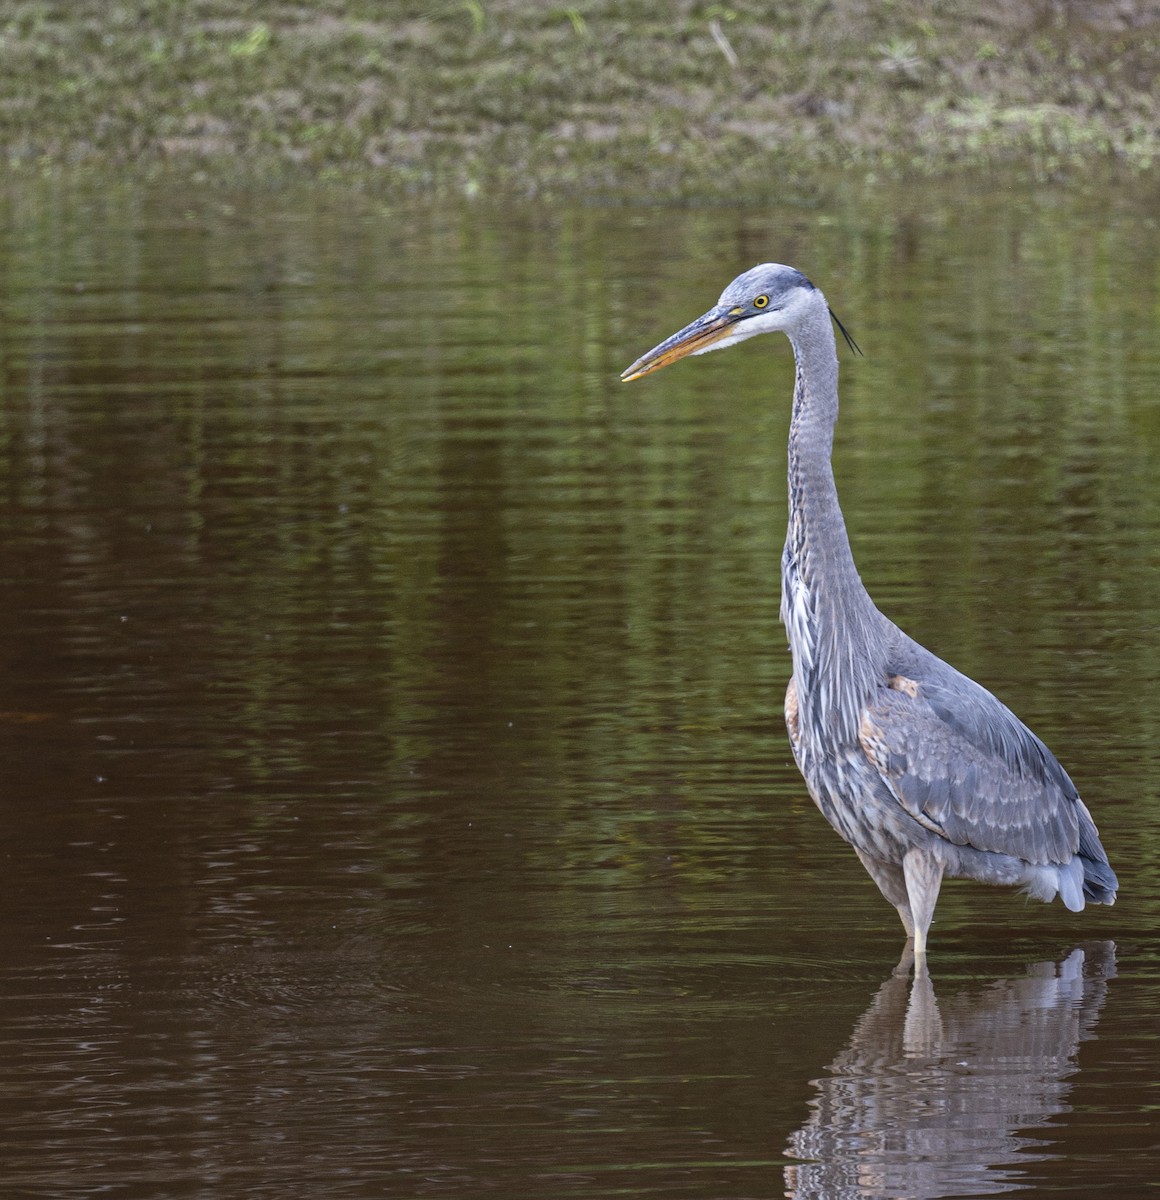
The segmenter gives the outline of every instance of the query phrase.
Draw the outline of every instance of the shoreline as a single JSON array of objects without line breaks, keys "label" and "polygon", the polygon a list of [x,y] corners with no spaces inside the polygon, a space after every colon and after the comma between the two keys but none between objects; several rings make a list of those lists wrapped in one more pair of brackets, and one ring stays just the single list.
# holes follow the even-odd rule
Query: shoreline
[{"label": "shoreline", "polygon": [[104,0],[74,0],[68,5],[16,0],[1,34],[0,149],[13,175],[116,170],[141,178],[173,174],[234,182],[305,178],[358,182],[398,195],[599,198],[626,201],[759,203],[770,190],[809,198],[838,173],[894,183],[992,171],[1031,182],[1082,181],[1092,175],[1146,184],[1160,155],[1160,98],[1154,86],[1154,63],[1160,59],[1160,2],[1032,4],[1015,11],[993,0],[938,14],[915,2],[860,6],[849,0],[791,0],[774,13],[756,1],[686,7],[663,18],[647,3],[593,3],[553,9],[515,0],[434,3],[383,16],[385,5],[204,0],[188,9],[163,0],[110,8]]}]

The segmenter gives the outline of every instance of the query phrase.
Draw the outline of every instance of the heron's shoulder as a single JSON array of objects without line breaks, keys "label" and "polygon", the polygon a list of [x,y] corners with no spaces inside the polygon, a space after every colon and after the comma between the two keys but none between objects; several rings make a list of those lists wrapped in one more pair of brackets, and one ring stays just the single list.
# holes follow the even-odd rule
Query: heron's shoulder
[{"label": "heron's shoulder", "polygon": [[887,666],[884,691],[877,703],[922,710],[926,720],[935,720],[948,734],[974,747],[980,753],[1000,760],[1021,775],[1031,776],[1074,797],[1077,793],[1074,783],[1046,744],[1008,707],[983,686],[916,644]]}]

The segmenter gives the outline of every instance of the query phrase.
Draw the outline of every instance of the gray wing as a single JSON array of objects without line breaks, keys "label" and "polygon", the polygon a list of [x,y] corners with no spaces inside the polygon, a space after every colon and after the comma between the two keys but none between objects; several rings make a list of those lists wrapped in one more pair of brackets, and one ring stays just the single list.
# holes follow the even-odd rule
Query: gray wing
[{"label": "gray wing", "polygon": [[958,845],[1015,856],[1033,864],[1067,863],[1080,848],[1083,807],[1074,784],[1046,746],[1007,708],[973,681],[955,672],[945,680],[889,676],[889,682],[863,711],[860,733],[863,749],[905,811],[927,828]]}]

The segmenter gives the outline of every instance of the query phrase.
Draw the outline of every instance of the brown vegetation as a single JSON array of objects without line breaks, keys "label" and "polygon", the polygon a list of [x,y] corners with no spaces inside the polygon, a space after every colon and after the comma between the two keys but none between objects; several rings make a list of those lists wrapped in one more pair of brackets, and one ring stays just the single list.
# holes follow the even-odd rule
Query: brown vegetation
[{"label": "brown vegetation", "polygon": [[1152,166],[1160,141],[1160,102],[1154,82],[1160,55],[1160,1],[1037,0],[1016,5],[998,0],[939,6],[908,0],[750,0],[662,5],[637,0],[595,0],[557,7],[527,0],[451,0],[399,5],[373,0],[12,0],[0,21],[0,149],[11,170],[105,163],[263,176],[292,171],[369,177],[389,189],[758,197],[765,188],[840,167],[887,175],[1005,162],[1041,177],[1101,164],[1138,173]]}]

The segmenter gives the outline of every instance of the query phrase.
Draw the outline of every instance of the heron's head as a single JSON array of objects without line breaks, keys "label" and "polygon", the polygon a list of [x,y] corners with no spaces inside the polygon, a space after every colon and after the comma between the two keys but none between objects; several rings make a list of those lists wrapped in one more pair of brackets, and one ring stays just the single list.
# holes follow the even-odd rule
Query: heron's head
[{"label": "heron's head", "polygon": [[761,333],[793,331],[808,313],[825,304],[822,294],[805,276],[792,267],[773,263],[759,265],[741,274],[728,285],[713,308],[645,354],[622,373],[622,381],[631,381],[685,357],[727,347]]}]

